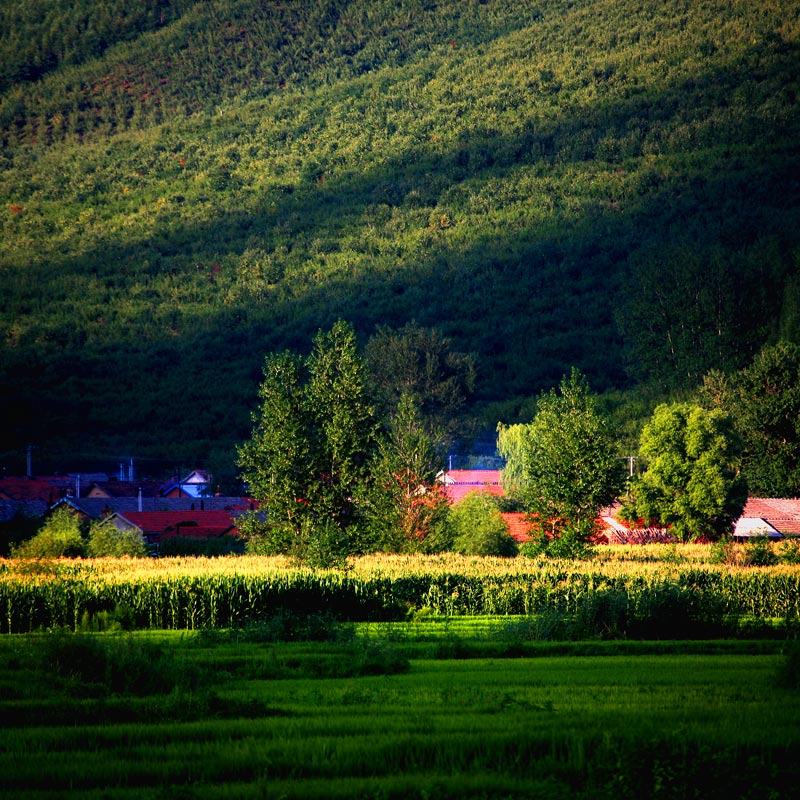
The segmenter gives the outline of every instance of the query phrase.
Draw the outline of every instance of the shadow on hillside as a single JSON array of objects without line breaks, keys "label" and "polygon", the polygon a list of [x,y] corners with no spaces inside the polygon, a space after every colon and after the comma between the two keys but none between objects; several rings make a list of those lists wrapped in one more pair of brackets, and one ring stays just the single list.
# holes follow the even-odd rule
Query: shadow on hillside
[{"label": "shadow on hillside", "polygon": [[[54,435],[61,426],[111,432],[116,425],[134,430],[169,425],[176,439],[241,438],[249,427],[246,409],[254,405],[264,353],[281,347],[307,348],[312,334],[343,316],[366,338],[378,323],[399,326],[412,319],[444,329],[459,349],[476,351],[483,364],[482,398],[492,399],[533,394],[557,382],[573,363],[586,372],[594,389],[621,386],[626,379],[615,311],[625,296],[625,267],[630,256],[644,245],[680,237],[700,249],[713,241],[737,249],[768,233],[796,245],[796,217],[799,177],[796,154],[784,149],[800,139],[798,108],[785,109],[782,129],[771,130],[758,107],[735,117],[724,110],[737,86],[751,79],[752,64],[762,57],[756,51],[728,70],[698,75],[654,93],[643,87],[617,104],[569,109],[555,122],[535,118],[519,136],[498,136],[492,129],[472,130],[444,153],[428,142],[376,169],[315,182],[260,199],[275,206],[269,214],[249,210],[229,213],[177,233],[162,231],[145,241],[122,246],[110,241],[85,257],[59,264],[59,272],[108,275],[115,265],[158,264],[163,270],[199,243],[213,242],[218,257],[239,255],[256,240],[269,252],[279,239],[295,242],[311,274],[288,273],[267,304],[218,302],[211,317],[195,321],[185,308],[184,331],[142,342],[128,340],[90,348],[78,341],[63,345],[57,341],[7,359],[5,382],[11,392],[0,408],[5,418],[19,419],[18,438],[47,426]],[[590,161],[602,158],[609,170],[635,167],[636,177],[620,200],[602,192],[593,203],[585,187],[576,212],[570,192],[550,196],[551,216],[539,226],[523,220],[464,246],[458,244],[457,219],[447,228],[435,220],[450,212],[458,189],[530,167],[559,176],[588,167],[579,180],[591,180]],[[326,273],[323,261],[309,251],[311,234],[334,244],[378,206],[426,211],[413,258],[375,253],[381,268]],[[798,66],[798,48],[788,45],[771,57],[781,75]],[[667,154],[672,177],[643,165],[646,150]]]}]

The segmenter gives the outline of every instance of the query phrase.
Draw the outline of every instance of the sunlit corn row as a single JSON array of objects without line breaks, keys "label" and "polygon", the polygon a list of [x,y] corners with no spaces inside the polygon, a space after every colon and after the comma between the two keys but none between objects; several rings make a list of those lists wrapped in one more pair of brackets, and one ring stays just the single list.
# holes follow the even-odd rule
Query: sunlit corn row
[{"label": "sunlit corn row", "polygon": [[371,621],[401,619],[413,612],[452,616],[537,614],[548,609],[575,614],[588,596],[606,593],[624,597],[632,615],[658,603],[679,602],[682,609],[704,618],[738,614],[766,618],[794,618],[800,616],[800,566],[745,568],[689,562],[606,560],[557,562],[448,556],[372,556],[351,561],[346,570],[314,570],[297,566],[285,559],[264,557],[26,561],[0,560],[0,632],[13,633],[63,625],[76,630],[86,619],[103,612],[124,613],[127,623],[139,628],[190,629],[233,626],[268,617],[281,609],[305,614],[327,612],[344,619]]}]

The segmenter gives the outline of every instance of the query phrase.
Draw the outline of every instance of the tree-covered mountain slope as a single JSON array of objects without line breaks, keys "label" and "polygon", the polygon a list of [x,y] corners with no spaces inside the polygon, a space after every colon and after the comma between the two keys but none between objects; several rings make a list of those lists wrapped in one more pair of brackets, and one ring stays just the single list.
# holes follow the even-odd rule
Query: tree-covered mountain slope
[{"label": "tree-covered mountain slope", "polygon": [[576,364],[598,391],[648,384],[666,392],[694,385],[709,368],[738,369],[768,340],[800,338],[800,112],[800,4],[786,0],[586,0],[521,3],[510,0],[289,0],[271,3],[249,0],[96,0],[17,3],[0,0],[0,452],[31,442],[48,447],[77,442],[92,453],[135,452],[202,459],[247,436],[266,351],[308,348],[312,334],[341,317],[353,323],[363,342],[381,325],[399,327],[412,320],[441,329],[457,350],[476,352],[479,369],[477,402],[511,422],[522,401],[553,385]]}]

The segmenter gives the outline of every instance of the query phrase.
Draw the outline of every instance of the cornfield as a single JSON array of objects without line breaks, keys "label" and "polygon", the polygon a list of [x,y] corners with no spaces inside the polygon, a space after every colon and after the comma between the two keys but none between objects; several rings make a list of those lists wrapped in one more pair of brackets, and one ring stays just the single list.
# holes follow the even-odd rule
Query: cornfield
[{"label": "cornfield", "polygon": [[623,597],[629,616],[643,615],[655,605],[671,603],[694,618],[714,619],[732,616],[793,620],[800,617],[800,567],[790,565],[746,568],[706,563],[700,550],[685,549],[674,563],[649,557],[647,547],[606,549],[601,559],[562,562],[456,556],[372,556],[351,560],[345,570],[311,570],[284,559],[253,556],[212,558],[57,560],[51,561],[0,560],[0,633],[22,633],[52,627],[79,628],[85,619],[101,613],[125,613],[131,627],[178,630],[237,626],[287,610],[296,613],[328,613],[340,619],[359,621],[399,620],[415,613],[450,616],[527,615],[553,610],[568,614],[578,612],[589,598],[608,596]]}]

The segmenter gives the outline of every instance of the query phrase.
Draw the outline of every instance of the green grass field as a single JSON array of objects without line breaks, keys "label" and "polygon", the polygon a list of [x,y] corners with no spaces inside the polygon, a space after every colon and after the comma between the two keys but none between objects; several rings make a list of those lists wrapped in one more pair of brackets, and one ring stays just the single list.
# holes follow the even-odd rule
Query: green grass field
[{"label": "green grass field", "polygon": [[4,797],[361,798],[782,798],[797,797],[800,693],[785,677],[786,641],[511,643],[492,635],[424,635],[421,623],[415,631],[345,629],[327,642],[276,642],[225,633],[47,634],[0,637],[0,792]]}]

